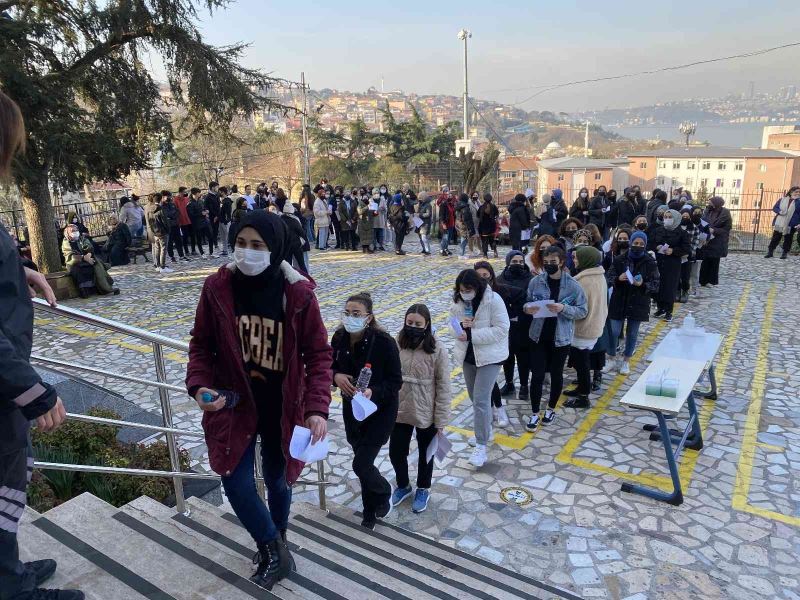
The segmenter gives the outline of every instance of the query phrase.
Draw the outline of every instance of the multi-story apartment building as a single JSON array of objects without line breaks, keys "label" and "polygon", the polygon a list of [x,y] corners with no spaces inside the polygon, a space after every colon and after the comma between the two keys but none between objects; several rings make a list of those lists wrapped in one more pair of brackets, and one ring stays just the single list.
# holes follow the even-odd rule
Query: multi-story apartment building
[{"label": "multi-story apartment building", "polygon": [[562,189],[564,199],[568,206],[574,201],[581,187],[588,188],[591,195],[601,184],[608,189],[617,189],[621,196],[621,190],[628,185],[627,159],[600,159],[564,157],[542,160],[538,162],[537,191],[539,197],[556,189]]},{"label": "multi-story apartment building", "polygon": [[723,195],[730,208],[757,208],[762,200],[762,189],[764,203],[771,202],[791,186],[800,184],[800,157],[779,150],[689,146],[661,150],[637,152],[629,155],[630,184],[639,184],[643,189],[659,188],[667,190],[682,186],[694,194],[704,187],[709,194]]}]

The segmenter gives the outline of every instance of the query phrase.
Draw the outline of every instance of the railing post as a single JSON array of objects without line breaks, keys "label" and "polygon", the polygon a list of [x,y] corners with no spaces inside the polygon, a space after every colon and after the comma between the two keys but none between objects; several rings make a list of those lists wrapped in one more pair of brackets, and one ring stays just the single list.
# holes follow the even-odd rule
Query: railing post
[{"label": "railing post", "polygon": [[[163,423],[165,427],[173,428],[172,409],[168,390],[159,387],[159,395],[161,406]],[[161,344],[152,342],[157,382],[166,383],[166,376],[163,352]],[[174,434],[170,433],[165,433],[169,452],[172,472],[181,472],[180,457]],[[173,477],[173,483],[176,501],[176,510],[188,516],[189,512],[184,498],[183,483],[181,477]]]},{"label": "railing post", "polygon": [[317,479],[320,484],[318,487],[319,501],[319,507],[323,510],[327,510],[326,497],[326,486],[324,484],[326,480],[324,459],[317,461]]},{"label": "railing post", "polygon": [[256,485],[258,492],[262,500],[267,500],[266,491],[266,486],[263,477],[263,464],[261,456],[261,440],[258,438],[255,445],[254,454]]}]

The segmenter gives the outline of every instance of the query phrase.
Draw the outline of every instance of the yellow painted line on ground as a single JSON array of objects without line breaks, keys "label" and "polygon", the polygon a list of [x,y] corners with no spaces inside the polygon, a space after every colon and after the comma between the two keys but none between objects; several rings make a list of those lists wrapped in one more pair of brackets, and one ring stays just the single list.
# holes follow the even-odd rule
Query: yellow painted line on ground
[{"label": "yellow painted line on ground", "polygon": [[753,380],[751,387],[751,398],[747,414],[732,500],[732,509],[752,514],[789,525],[800,527],[800,517],[791,516],[767,509],[754,506],[749,503],[749,493],[752,479],[759,426],[765,392],[769,349],[776,288],[774,284],[770,288],[766,303]]},{"label": "yellow painted line on ground", "polygon": [[786,452],[786,448],[776,445],[766,443],[762,442],[756,442],[755,446],[763,448],[767,451],[770,452],[782,453]]},{"label": "yellow painted line on ground", "polygon": [[[526,432],[517,437],[510,436],[497,432],[500,430],[494,429],[494,443],[507,448],[518,450],[525,448],[534,436],[532,432]],[[454,426],[446,426],[447,430],[461,435],[467,438],[473,436],[474,432],[471,430]]]}]

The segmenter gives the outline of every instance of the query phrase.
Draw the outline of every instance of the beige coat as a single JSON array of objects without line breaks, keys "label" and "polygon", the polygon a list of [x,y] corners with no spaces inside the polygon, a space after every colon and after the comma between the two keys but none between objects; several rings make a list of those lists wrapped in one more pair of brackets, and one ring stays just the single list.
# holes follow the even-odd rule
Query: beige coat
[{"label": "beige coat", "polygon": [[608,288],[603,267],[599,266],[578,272],[574,278],[580,285],[586,295],[588,312],[587,316],[583,319],[575,321],[574,332],[574,337],[589,340],[596,340],[602,335],[608,312]]},{"label": "beige coat", "polygon": [[399,393],[399,406],[397,422],[412,425],[419,428],[429,428],[432,424],[441,429],[450,423],[451,392],[450,383],[450,365],[447,351],[441,342],[437,342],[434,354],[429,354],[421,348],[400,350],[400,356],[403,379],[403,385]]}]

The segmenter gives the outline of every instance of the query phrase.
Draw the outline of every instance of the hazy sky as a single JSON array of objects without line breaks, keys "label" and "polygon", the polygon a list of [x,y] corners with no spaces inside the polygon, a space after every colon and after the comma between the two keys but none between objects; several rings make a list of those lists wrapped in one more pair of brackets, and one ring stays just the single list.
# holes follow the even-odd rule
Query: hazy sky
[{"label": "hazy sky", "polygon": [[[407,92],[460,94],[462,90],[462,44],[455,35],[462,26],[470,29],[470,96],[515,104],[534,94],[538,86],[662,67],[800,41],[800,2],[796,0],[693,0],[636,0],[550,0],[460,0],[405,0],[401,2],[351,0],[315,1],[233,0],[229,9],[204,18],[200,28],[211,43],[249,42],[245,63],[297,81],[302,70],[315,90],[326,87],[362,91],[372,85],[379,87],[382,74],[387,89],[401,89]],[[612,82],[587,84],[547,92],[519,106],[527,110],[573,111],[639,105],[688,97],[710,97],[745,91],[752,80],[757,91],[775,90],[790,83],[800,86],[800,46],[759,56],[679,71]]]}]

